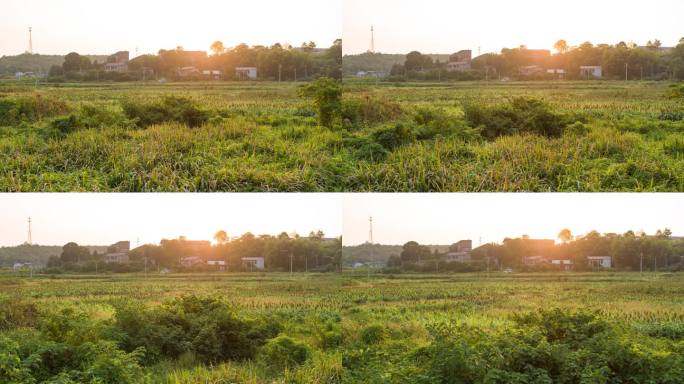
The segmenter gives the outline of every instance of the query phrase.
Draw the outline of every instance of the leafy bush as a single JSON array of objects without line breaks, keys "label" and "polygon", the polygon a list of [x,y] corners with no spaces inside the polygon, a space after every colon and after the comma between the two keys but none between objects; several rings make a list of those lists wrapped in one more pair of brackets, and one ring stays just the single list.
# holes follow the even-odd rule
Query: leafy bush
[{"label": "leafy bush", "polygon": [[680,98],[684,98],[684,84],[672,84],[667,90],[667,97],[675,99]]},{"label": "leafy bush", "polygon": [[285,335],[281,335],[267,342],[260,352],[260,361],[272,371],[281,371],[298,366],[306,362],[311,357],[311,352],[308,346]]},{"label": "leafy bush", "polygon": [[550,106],[541,100],[527,97],[516,97],[506,104],[491,106],[487,106],[476,104],[464,104],[464,110],[466,119],[470,126],[476,128],[481,126],[483,135],[490,140],[500,136],[518,133],[532,133],[547,137],[556,137],[562,135],[564,128],[574,120],[570,117],[553,111]]},{"label": "leafy bush", "polygon": [[461,118],[448,113],[446,110],[432,107],[418,107],[413,114],[413,121],[419,126],[416,130],[416,135],[417,139],[422,140],[432,139],[438,136],[447,137],[459,137],[467,140],[480,138],[478,129],[469,127]]},{"label": "leafy bush", "polygon": [[163,357],[175,358],[188,351],[195,353],[202,362],[213,362],[251,358],[256,355],[258,348],[271,338],[277,335],[280,329],[279,323],[268,319],[246,319],[238,317],[226,304],[217,299],[192,296],[185,296],[165,303],[161,308],[149,310],[137,305],[124,305],[117,308],[112,334],[124,350],[129,351],[144,348],[146,361],[156,361]]},{"label": "leafy bush", "polygon": [[134,121],[136,125],[142,128],[167,122],[176,122],[185,124],[191,127],[199,127],[208,121],[210,116],[208,112],[202,109],[192,100],[186,97],[166,96],[160,102],[146,103],[142,103],[127,101],[122,104],[123,109],[126,116]]},{"label": "leafy bush", "polygon": [[319,124],[324,127],[331,128],[333,127],[336,119],[340,116],[342,89],[340,82],[331,78],[323,77],[303,86],[299,90],[299,94],[303,97],[313,97],[314,101],[314,105],[318,113]]},{"label": "leafy bush", "polygon": [[372,135],[373,140],[381,145],[388,150],[392,150],[398,147],[415,141],[416,137],[414,126],[408,123],[400,122],[399,123],[382,126],[374,131]]},{"label": "leafy bush", "polygon": [[360,340],[365,344],[370,345],[374,344],[378,344],[385,340],[386,336],[385,327],[379,324],[372,324],[362,329],[360,333]]},{"label": "leafy bush", "polygon": [[565,383],[599,382],[630,383],[680,383],[684,369],[684,355],[682,349],[669,340],[654,340],[625,334],[594,314],[582,312],[572,312],[556,309],[512,317],[514,326],[494,332],[460,324],[444,323],[435,324],[430,329],[433,340],[429,346],[415,350],[411,358],[418,367],[426,367],[417,370],[416,374],[443,383],[483,382],[494,383],[526,383],[530,382]]}]

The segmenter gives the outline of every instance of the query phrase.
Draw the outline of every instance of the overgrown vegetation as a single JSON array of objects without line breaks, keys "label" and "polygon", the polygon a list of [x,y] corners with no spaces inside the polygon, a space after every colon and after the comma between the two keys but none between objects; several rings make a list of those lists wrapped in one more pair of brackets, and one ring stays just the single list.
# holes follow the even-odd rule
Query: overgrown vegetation
[{"label": "overgrown vegetation", "polygon": [[680,275],[652,275],[647,282],[638,275],[623,274],[575,275],[560,279],[555,275],[464,275],[447,279],[438,276],[422,275],[382,277],[350,277],[343,282],[349,303],[344,312],[346,342],[343,355],[344,383],[353,383],[679,383],[683,383],[684,357],[682,333],[677,331],[684,323],[684,308],[676,293],[683,283]]},{"label": "overgrown vegetation", "polygon": [[[325,301],[325,295],[335,291],[335,276],[290,275],[265,279],[261,276],[243,276],[236,280],[218,280],[211,276],[142,277],[130,276],[118,279],[44,278],[20,280],[8,279],[0,274],[0,382],[10,384],[49,383],[194,383],[221,378],[243,383],[339,383],[341,379],[341,362],[338,354],[339,342],[333,343],[325,340],[341,340],[341,327],[336,302]],[[41,291],[38,296],[29,297],[25,289]],[[182,289],[186,294],[179,294],[176,289]]]}]

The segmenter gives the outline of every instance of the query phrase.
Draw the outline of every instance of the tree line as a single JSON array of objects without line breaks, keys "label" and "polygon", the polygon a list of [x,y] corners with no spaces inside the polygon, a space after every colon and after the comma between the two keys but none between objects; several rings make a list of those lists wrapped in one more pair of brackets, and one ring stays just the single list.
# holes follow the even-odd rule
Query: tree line
[{"label": "tree line", "polygon": [[74,51],[65,56],[63,65],[53,65],[49,71],[48,78],[54,81],[64,80],[77,81],[93,81],[106,80],[125,81],[159,79],[163,78],[177,80],[200,80],[201,76],[180,76],[177,69],[185,67],[194,67],[198,70],[220,70],[225,80],[236,80],[235,67],[257,67],[259,79],[289,81],[322,77],[341,78],[342,52],[342,40],[338,39],[328,48],[319,50],[314,42],[303,43],[301,47],[295,48],[277,43],[271,46],[250,46],[243,44],[228,49],[218,40],[211,45],[212,55],[203,52],[187,51],[180,47],[168,50],[162,49],[155,55],[142,55],[133,59],[128,62],[128,71],[123,73],[115,72],[105,72],[105,62],[99,62]]},{"label": "tree line", "polygon": [[[585,271],[595,269],[588,261],[589,256],[611,256],[612,269],[623,271],[661,271],[684,270],[684,239],[672,239],[670,229],[658,230],[653,236],[638,232],[628,231],[622,234],[611,233],[601,234],[595,230],[580,236],[573,236],[569,230],[565,229],[558,234],[559,243],[548,241],[544,243],[526,236],[518,238],[505,238],[501,244],[492,243],[483,245],[471,251],[471,262],[465,263],[456,262],[446,263],[446,255],[456,250],[453,244],[448,252],[431,251],[430,247],[411,241],[404,244],[400,254],[392,255],[387,262],[387,267],[423,271],[447,270],[458,271],[478,271],[510,268],[529,271],[558,269],[559,266],[551,264],[551,260],[572,260],[574,270]],[[524,258],[533,256],[543,256],[545,262],[529,265]]]},{"label": "tree line", "polygon": [[[505,77],[520,79],[540,79],[554,78],[559,75],[546,73],[546,69],[560,69],[564,71],[564,79],[582,79],[586,77],[580,72],[580,66],[602,66],[603,78],[611,79],[648,80],[684,80],[684,37],[675,48],[665,50],[659,40],[649,41],[646,46],[638,46],[634,43],[620,42],[614,45],[586,42],[576,47],[569,47],[565,40],[559,40],[554,46],[557,53],[551,55],[549,51],[528,49],[525,45],[515,48],[504,48],[499,54],[493,53],[484,54],[473,59],[471,63],[472,70],[463,72],[447,71],[447,61],[435,60],[432,56],[413,51],[408,54],[403,64],[394,64],[390,72],[391,77],[402,78],[432,80],[444,79],[471,80],[491,79]],[[545,71],[526,74],[521,73],[520,68],[537,65]]]},{"label": "tree line", "polygon": [[[315,271],[322,272],[338,270],[341,258],[341,238],[325,239],[323,231],[311,231],[308,237],[283,232],[277,236],[267,235],[255,235],[248,232],[238,237],[230,238],[225,231],[219,231],[214,235],[215,244],[192,242],[183,237],[175,239],[163,239],[158,245],[146,244],[129,251],[129,263],[104,263],[105,254],[97,251],[90,252],[88,248],[73,242],[65,244],[60,255],[51,257],[48,261],[47,269],[59,269],[68,271],[89,272],[102,271],[131,272],[166,268],[174,270],[197,271],[216,268],[206,265],[206,261],[225,261],[227,271],[242,271],[250,269],[243,264],[242,257],[264,257],[266,269],[270,271],[295,271],[300,272]],[[184,259],[189,257],[199,258],[204,262],[194,266],[184,265]]]}]

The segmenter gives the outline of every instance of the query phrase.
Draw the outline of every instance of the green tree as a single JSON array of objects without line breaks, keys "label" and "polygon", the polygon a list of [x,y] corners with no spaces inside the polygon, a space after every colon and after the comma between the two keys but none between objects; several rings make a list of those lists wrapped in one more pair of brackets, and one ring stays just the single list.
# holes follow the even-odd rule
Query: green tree
[{"label": "green tree", "polygon": [[341,105],[342,88],[338,80],[325,77],[316,80],[300,88],[299,92],[301,96],[314,98],[314,105],[317,110],[319,122],[320,125],[331,129],[335,124],[336,120],[340,118]]}]

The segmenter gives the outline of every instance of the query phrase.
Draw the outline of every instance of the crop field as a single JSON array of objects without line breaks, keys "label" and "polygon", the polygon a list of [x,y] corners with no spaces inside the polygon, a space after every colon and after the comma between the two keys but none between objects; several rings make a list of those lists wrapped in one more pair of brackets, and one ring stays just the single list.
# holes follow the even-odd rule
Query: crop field
[{"label": "crop field", "polygon": [[16,383],[50,382],[55,383],[280,383],[339,383],[341,379],[341,309],[340,280],[335,274],[244,274],[155,275],[147,278],[143,275],[28,277],[0,275],[0,381]]},{"label": "crop field", "polygon": [[0,83],[0,191],[312,191],[333,189],[337,180],[334,142],[337,134],[318,125],[312,101],[298,96],[299,83],[221,83],[139,84],[134,83],[38,85],[9,83]]},{"label": "crop field", "polygon": [[662,82],[511,82],[397,83],[350,80],[345,82],[343,110],[343,125],[353,136],[347,140],[359,159],[355,171],[359,189],[369,191],[675,191],[684,190],[684,98],[676,91],[678,86]]},{"label": "crop field", "polygon": [[597,274],[497,274],[438,275],[399,275],[367,278],[363,276],[346,277],[342,284],[346,301],[342,311],[345,342],[343,356],[344,383],[580,383],[682,383],[684,377],[684,274],[601,273]]},{"label": "crop field", "polygon": [[[553,273],[521,274],[389,275],[275,274],[242,274],[98,275],[26,276],[2,275],[0,283],[0,377],[13,383],[51,382],[158,383],[574,383],[682,383],[684,378],[684,275],[661,273]],[[73,359],[61,361],[54,356],[68,356]]]}]

